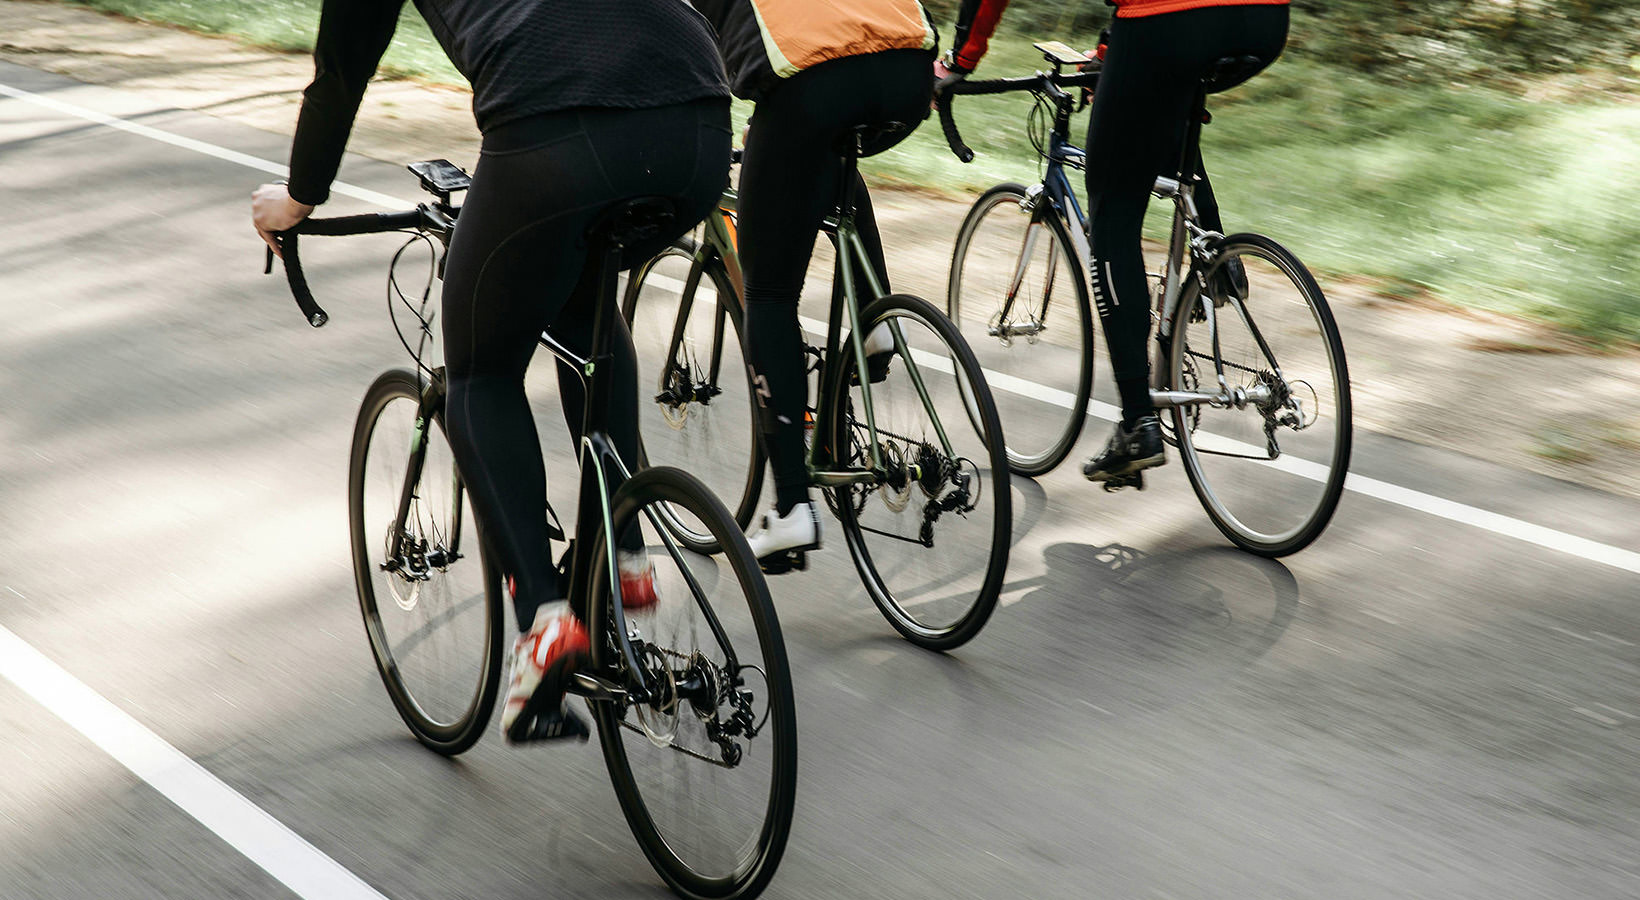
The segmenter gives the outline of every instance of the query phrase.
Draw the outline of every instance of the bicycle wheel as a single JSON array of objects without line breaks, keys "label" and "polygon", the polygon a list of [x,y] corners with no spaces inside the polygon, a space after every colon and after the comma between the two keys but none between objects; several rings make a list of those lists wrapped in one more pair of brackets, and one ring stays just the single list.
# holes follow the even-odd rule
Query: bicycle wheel
[{"label": "bicycle wheel", "polygon": [[[1242,399],[1220,408],[1200,404],[1173,410],[1172,431],[1191,484],[1215,525],[1238,547],[1272,558],[1293,553],[1311,543],[1325,528],[1338,504],[1349,465],[1352,425],[1348,374],[1340,335],[1318,284],[1295,256],[1267,237],[1242,233],[1222,239],[1204,279],[1190,276],[1173,322],[1173,338],[1167,352],[1171,385],[1179,389],[1218,392],[1220,363],[1227,388]],[[1245,287],[1230,275],[1230,260],[1239,260],[1246,271]]]},{"label": "bicycle wheel", "polygon": [[[715,256],[701,263],[695,259],[696,242],[684,238],[632,272],[623,300],[623,314],[631,328],[639,362],[640,430],[645,464],[681,466],[696,475],[729,506],[742,529],[753,519],[761,490],[764,467],[740,336],[742,316],[737,297],[721,261]],[[676,536],[694,551],[711,552],[716,548],[708,535],[690,530],[676,517],[669,516]]]},{"label": "bicycle wheel", "polygon": [[1093,378],[1094,324],[1086,280],[1065,224],[1043,197],[1032,202],[1021,184],[1000,184],[986,191],[972,206],[957,235],[948,282],[947,312],[967,341],[984,370],[1007,435],[1007,459],[1014,472],[1034,476],[1053,470],[1071,451],[1083,428]]},{"label": "bicycle wheel", "polygon": [[[928,649],[947,650],[969,641],[984,625],[996,604],[1008,559],[1011,534],[1011,495],[1002,429],[984,377],[972,352],[950,321],[926,300],[893,294],[870,304],[861,314],[867,329],[896,325],[901,336],[884,381],[868,385],[880,459],[888,477],[880,484],[835,488],[829,494],[855,564],[870,596],[891,624],[907,639]],[[839,464],[867,468],[871,441],[862,386],[854,383],[855,360],[846,348],[828,374],[825,432]]]},{"label": "bicycle wheel", "polygon": [[[659,688],[647,703],[591,702],[607,764],[626,819],[654,868],[679,895],[692,898],[738,898],[758,895],[773,875],[786,844],[794,807],[797,755],[794,703],[784,645],[767,586],[736,521],[700,481],[676,468],[664,467],[641,471],[618,489],[613,501],[614,534],[636,522],[655,568],[658,603],[653,612],[633,616],[626,622],[637,655]],[[696,553],[675,542],[676,556],[666,546],[671,527],[662,514],[681,516],[724,548],[715,557]],[[608,569],[599,546],[592,598],[609,605]],[[594,665],[602,669],[621,657],[612,635],[594,645]]]},{"label": "bicycle wheel", "polygon": [[[377,667],[393,704],[415,737],[436,752],[452,756],[469,748],[481,736],[491,714],[500,676],[502,629],[500,578],[487,559],[444,432],[441,408],[428,424],[420,422],[421,389],[415,373],[394,369],[380,375],[365,395],[355,426],[349,469],[349,517],[356,590]],[[405,521],[397,522],[401,494],[410,470],[417,469]],[[389,557],[394,534],[400,534],[400,550]]]}]

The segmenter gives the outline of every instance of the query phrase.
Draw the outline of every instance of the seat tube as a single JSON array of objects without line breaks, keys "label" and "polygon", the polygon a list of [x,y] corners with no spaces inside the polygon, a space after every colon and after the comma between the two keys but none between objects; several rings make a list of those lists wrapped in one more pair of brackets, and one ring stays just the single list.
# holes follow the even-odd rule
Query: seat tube
[{"label": "seat tube", "polygon": [[[863,325],[850,256],[855,254],[855,248],[861,244],[853,228],[852,216],[845,216],[840,219],[838,227],[838,245],[840,264],[837,268],[842,284],[842,302],[848,318],[850,347],[855,358],[856,370],[861,382],[861,399],[868,430],[868,465],[874,471],[880,470],[881,464],[864,341]],[[863,246],[858,258],[867,263],[864,269],[868,281],[880,297],[881,286],[864,255]]]}]

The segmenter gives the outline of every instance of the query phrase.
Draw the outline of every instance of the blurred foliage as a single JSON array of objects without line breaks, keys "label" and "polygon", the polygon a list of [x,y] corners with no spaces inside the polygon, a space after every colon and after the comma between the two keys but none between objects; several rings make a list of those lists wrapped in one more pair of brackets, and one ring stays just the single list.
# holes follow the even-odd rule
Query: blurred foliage
[{"label": "blurred foliage", "polygon": [[[1364,279],[1387,298],[1430,294],[1461,305],[1527,313],[1596,339],[1640,342],[1640,216],[1633,211],[1640,189],[1640,81],[1629,67],[1640,61],[1640,0],[1295,0],[1289,53],[1267,73],[1212,101],[1219,115],[1202,140],[1230,230],[1268,231],[1322,273]],[[1028,96],[966,97],[957,108],[962,131],[979,156],[971,166],[956,161],[931,121],[893,151],[865,161],[869,176],[963,198],[1003,180],[1032,182],[1041,168],[1027,134]],[[292,50],[310,48],[321,0],[77,0],[82,4]],[[1108,19],[1109,8],[1093,0],[1013,0],[979,77],[1023,75],[1043,64],[1030,39],[1058,39],[1086,47]],[[383,73],[462,82],[408,3]],[[944,41],[950,41],[958,0],[926,0]],[[1149,233],[1164,235],[1169,207],[1153,206]],[[744,123],[750,105],[736,103],[736,120]],[[1077,136],[1086,129],[1084,113],[1072,128]]]},{"label": "blurred foliage", "polygon": [[[1640,3],[1635,0],[1293,0],[1292,54],[1388,77],[1443,81],[1461,78],[1540,74],[1596,67],[1628,67],[1640,52]],[[1109,19],[1111,8],[1089,0],[1011,0],[1003,21],[1008,29],[1024,34],[1061,36],[1095,34]],[[947,40],[961,0],[924,0]]]}]

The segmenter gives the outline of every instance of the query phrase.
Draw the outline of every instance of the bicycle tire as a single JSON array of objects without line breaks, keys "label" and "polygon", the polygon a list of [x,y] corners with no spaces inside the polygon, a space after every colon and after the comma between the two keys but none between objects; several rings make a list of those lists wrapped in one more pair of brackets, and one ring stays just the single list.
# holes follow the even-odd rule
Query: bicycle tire
[{"label": "bicycle tire", "polygon": [[[651,534],[654,523],[642,514],[647,506],[682,508],[707,527],[722,548],[716,556],[699,555],[690,565],[715,576],[714,586],[729,583],[746,605],[744,611],[730,602],[707,603],[723,631],[738,633],[747,639],[729,641],[744,664],[754,644],[767,698],[765,722],[732,767],[721,767],[676,751],[684,745],[675,734],[669,747],[659,745],[644,732],[628,747],[626,739],[638,729],[624,719],[637,704],[621,709],[613,701],[590,701],[610,775],[627,822],[653,867],[676,893],[683,897],[737,900],[758,895],[773,876],[786,845],[795,803],[797,755],[795,708],[785,647],[767,585],[741,530],[722,503],[696,477],[673,467],[658,467],[642,471],[625,482],[612,499],[613,534],[622,534],[635,519]],[[759,772],[767,764],[769,782],[759,818],[745,829],[756,834],[739,847],[745,853],[717,872],[702,872],[698,863],[686,859],[690,835],[660,825],[656,819],[671,820],[657,794],[668,788],[704,787],[712,769],[735,771],[755,763]],[[657,591],[663,599],[645,621],[658,635],[667,616],[681,608],[686,616],[700,610],[681,598],[664,572],[658,572]],[[601,535],[593,554],[596,569],[591,596],[599,603],[611,603]],[[593,666],[606,670],[619,655],[613,639],[593,642]],[[645,779],[652,768],[660,772],[646,791],[634,769],[633,750],[640,754]],[[674,699],[673,715],[680,720],[703,721],[697,708],[693,717],[680,715],[683,701]],[[689,777],[668,777],[667,761],[687,767]],[[715,812],[722,821],[724,804],[692,804]],[[675,561],[663,554],[656,567]],[[714,651],[693,648],[711,658]]]},{"label": "bicycle tire", "polygon": [[[1307,547],[1325,530],[1338,505],[1348,471],[1353,432],[1348,372],[1341,335],[1318,283],[1295,255],[1267,236],[1237,233],[1215,243],[1211,265],[1203,274],[1192,269],[1174,318],[1171,344],[1166,347],[1169,385],[1191,390],[1206,379],[1204,369],[1214,358],[1203,315],[1197,313],[1203,284],[1219,284],[1219,273],[1231,258],[1241,260],[1246,273],[1245,302],[1216,305],[1215,319],[1232,323],[1219,329],[1221,346],[1245,330],[1244,351],[1220,349],[1218,358],[1245,383],[1286,384],[1301,405],[1313,394],[1314,417],[1310,425],[1277,429],[1288,445],[1268,465],[1255,458],[1260,450],[1245,410],[1187,407],[1172,410],[1172,431],[1192,487],[1216,527],[1239,548],[1265,557],[1283,557]],[[1271,525],[1255,524],[1255,513],[1295,496],[1308,507]],[[1232,473],[1257,476],[1251,488],[1239,491],[1227,483]],[[1312,329],[1321,354],[1295,337]],[[1274,318],[1301,305],[1308,316],[1294,314],[1291,320]],[[1331,431],[1306,433],[1325,418]],[[1189,338],[1197,326],[1202,337],[1193,350]],[[1286,357],[1286,364],[1268,366],[1270,356]],[[1319,485],[1319,490],[1301,490],[1303,484]],[[1278,520],[1274,513],[1263,514],[1272,524]],[[1269,369],[1281,369],[1280,380]],[[1258,346],[1261,337],[1269,353]]]},{"label": "bicycle tire", "polygon": [[[632,271],[622,299],[622,314],[639,345],[640,385],[646,376],[642,367],[656,360],[674,360],[679,351],[676,318],[686,307],[692,311],[700,284],[709,281],[717,298],[716,307],[728,327],[721,336],[713,336],[716,359],[705,385],[730,397],[743,390],[746,400],[744,425],[737,414],[728,417],[722,430],[709,427],[703,418],[718,413],[707,403],[664,401],[668,369],[664,364],[655,375],[647,403],[641,401],[640,446],[642,465],[676,465],[704,475],[703,481],[725,501],[743,531],[755,517],[765,474],[765,456],[757,429],[756,409],[741,348],[743,316],[736,292],[721,259],[715,255],[698,258],[699,244],[686,236]],[[666,344],[650,346],[650,340],[660,335],[642,335],[640,322],[640,299],[651,296],[659,303],[664,295],[667,303],[654,311],[659,319],[673,327],[662,339]],[[698,553],[716,550],[710,538],[674,516],[674,536]],[[661,277],[677,279],[656,269],[686,263],[688,272],[681,285],[666,285],[662,293],[644,291]],[[667,315],[673,288],[678,288],[677,313]],[[744,472],[739,471],[737,459],[746,461]],[[725,434],[745,434],[730,440]]]},{"label": "bicycle tire", "polygon": [[[977,505],[989,502],[990,526],[964,529],[955,543],[961,558],[947,554],[937,559],[901,548],[912,521],[900,517],[920,495],[925,526],[929,507],[953,498],[942,481],[932,493],[920,478],[898,488],[891,484],[830,489],[831,500],[856,567],[869,595],[890,624],[910,642],[934,651],[949,651],[971,640],[983,628],[997,604],[1011,546],[1011,490],[1002,426],[980,365],[954,325],[934,305],[910,295],[890,295],[869,304],[860,316],[867,332],[893,319],[920,325],[916,340],[907,337],[919,369],[929,375],[943,370],[953,378],[946,389],[967,412],[938,417],[950,434],[965,424],[976,432],[952,437],[956,451],[971,450],[986,463],[983,471],[967,457],[979,481]],[[909,459],[909,450],[918,453],[918,471],[928,473],[936,462],[955,463],[930,444],[938,434],[882,436],[895,433],[891,405],[914,411],[904,416],[908,421],[923,404],[909,376],[902,379],[912,389],[901,392],[894,373],[910,374],[902,358],[891,360],[888,378],[871,388],[885,458]],[[849,392],[857,383],[854,358],[845,347],[838,364],[828,365],[825,432],[832,448],[849,448],[844,464],[864,466],[864,454],[852,435],[865,430]],[[865,522],[862,515],[875,494],[887,514]],[[927,571],[929,576],[906,587],[902,574],[907,568]],[[958,591],[943,597],[917,596],[935,589]],[[900,537],[888,532],[878,525],[901,525]],[[976,573],[961,560],[976,560],[984,567]],[[933,620],[935,602],[947,613]],[[942,387],[936,383],[928,391],[932,399]],[[891,570],[900,586],[888,584]],[[987,552],[978,550],[981,542],[990,544]],[[904,402],[888,395],[898,391]],[[925,465],[924,453],[933,453]]]},{"label": "bicycle tire", "polygon": [[[383,438],[381,453],[372,455],[373,442],[390,407],[418,417],[423,389],[416,375],[406,370],[391,370],[380,375],[365,394],[356,422],[349,463],[349,522],[356,590],[376,666],[395,709],[418,741],[438,753],[453,756],[470,748],[482,735],[492,712],[500,678],[503,634],[501,579],[484,550],[469,508],[455,510],[454,498],[464,495],[449,456],[450,501],[443,511],[448,530],[441,544],[438,524],[441,501],[440,487],[426,478],[445,465],[423,465],[417,491],[417,536],[433,538],[423,552],[448,544],[466,550],[465,554],[442,568],[425,563],[431,553],[419,552],[424,579],[382,569],[382,561],[372,558],[373,549],[386,557],[380,529],[393,527],[403,476],[371,479],[373,461],[379,474],[404,456],[411,442],[398,435]],[[443,411],[436,409],[419,452],[425,456],[443,431]],[[416,672],[449,662],[456,671],[424,680]],[[456,648],[448,655],[441,649],[446,643]],[[411,624],[417,626],[400,638],[398,634]],[[435,703],[433,694],[449,695]]]},{"label": "bicycle tire", "polygon": [[[986,372],[1009,440],[1007,458],[1014,473],[1035,477],[1053,470],[1071,453],[1083,429],[1094,377],[1094,319],[1085,276],[1068,229],[1058,212],[1051,208],[1028,209],[1028,189],[1014,182],[992,186],[971,206],[956,237],[947,287],[947,314],[968,341]],[[1013,288],[1013,274],[1003,276],[1002,267],[1018,263],[1031,227],[1045,227],[1051,237],[1045,254],[1038,248],[1020,273],[1022,288],[1015,295],[1060,312],[1056,320],[1045,314],[1032,317],[1053,337],[1069,336],[1069,343],[1039,342],[1037,333],[1021,339],[995,334],[1001,304]],[[1075,373],[1044,386],[1044,372],[1063,372],[1068,365]],[[1069,295],[1055,305],[1054,287],[1068,283]],[[1024,220],[1006,220],[1001,214],[1012,210],[1024,213]],[[1016,221],[1025,221],[1025,230],[1015,237]]]}]

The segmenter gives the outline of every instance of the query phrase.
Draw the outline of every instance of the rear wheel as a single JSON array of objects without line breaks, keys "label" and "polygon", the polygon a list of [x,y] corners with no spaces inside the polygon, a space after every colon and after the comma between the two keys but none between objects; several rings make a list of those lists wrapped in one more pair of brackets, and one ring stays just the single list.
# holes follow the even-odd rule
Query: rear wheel
[{"label": "rear wheel", "polygon": [[[753,519],[761,489],[764,467],[740,336],[742,318],[739,301],[720,259],[714,255],[699,260],[694,240],[680,240],[631,273],[623,301],[623,315],[630,326],[639,362],[640,428],[644,465],[675,465],[696,475],[730,507],[742,529]],[[709,552],[716,548],[709,535],[690,530],[679,517],[669,516],[677,538],[696,551]]]},{"label": "rear wheel", "polygon": [[[416,374],[395,369],[380,376],[366,394],[357,419],[350,460],[349,519],[357,594],[376,664],[394,706],[417,739],[436,752],[452,756],[469,748],[482,734],[491,713],[499,681],[502,632],[500,577],[487,560],[444,430],[441,407],[426,422],[421,415],[422,391]],[[410,503],[402,522],[398,517],[401,495],[412,472]]]},{"label": "rear wheel", "polygon": [[1072,450],[1083,428],[1093,377],[1094,326],[1086,279],[1065,225],[1055,210],[1041,208],[1045,198],[1030,199],[1023,185],[1003,183],[988,190],[973,204],[957,236],[948,282],[947,311],[984,369],[1008,437],[1007,458],[1014,472],[1036,477],[1058,466]]},{"label": "rear wheel", "polygon": [[[893,294],[870,304],[861,314],[867,332],[886,325],[900,334],[884,380],[869,385],[879,458],[885,474],[881,483],[833,488],[828,496],[841,522],[853,561],[872,599],[892,625],[907,639],[928,649],[947,650],[969,641],[983,628],[997,602],[1008,559],[1012,527],[1009,473],[997,412],[977,361],[948,319],[925,300]],[[845,346],[828,380],[826,431],[838,465],[868,468],[872,438],[853,354]]]},{"label": "rear wheel", "polygon": [[[694,898],[755,897],[773,876],[786,844],[794,807],[797,754],[794,704],[784,645],[765,581],[738,525],[701,482],[680,470],[663,467],[644,470],[625,482],[613,499],[613,533],[624,534],[635,523],[655,570],[658,602],[652,611],[627,615],[628,633],[637,656],[656,689],[648,701],[632,703],[599,700],[591,702],[608,768],[627,821],[655,869],[679,895]],[[710,537],[722,552],[708,556],[668,542],[673,526],[669,516]],[[611,603],[607,568],[599,546],[592,595],[596,602]],[[622,656],[612,635],[594,647],[594,666],[603,671]]]},{"label": "rear wheel", "polygon": [[[1302,550],[1324,531],[1338,504],[1348,470],[1352,439],[1352,417],[1348,374],[1341,337],[1320,288],[1299,260],[1272,239],[1243,233],[1222,239],[1214,262],[1199,281],[1193,272],[1181,298],[1168,351],[1170,384],[1178,390],[1220,392],[1219,371],[1234,402],[1218,407],[1203,404],[1178,408],[1172,414],[1172,429],[1190,482],[1213,522],[1237,547],[1273,558]],[[1238,262],[1246,277],[1233,272]]]}]

